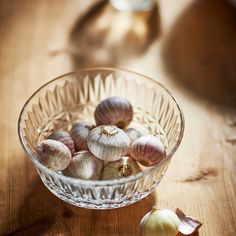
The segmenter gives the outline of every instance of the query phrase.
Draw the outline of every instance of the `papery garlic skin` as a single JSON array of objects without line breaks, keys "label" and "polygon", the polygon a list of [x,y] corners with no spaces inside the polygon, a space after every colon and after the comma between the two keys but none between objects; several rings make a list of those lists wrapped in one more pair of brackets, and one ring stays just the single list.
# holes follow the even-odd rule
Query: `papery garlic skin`
[{"label": "papery garlic skin", "polygon": [[130,139],[130,140],[132,144],[135,140],[144,135],[145,134],[143,134],[138,130],[134,128],[129,128],[125,130],[125,132],[128,136]]},{"label": "papery garlic skin", "polygon": [[87,140],[87,143],[88,147],[92,154],[99,158],[100,159],[106,161],[115,161],[120,159],[121,157],[126,155],[130,146],[130,140],[126,133],[122,130],[118,128],[115,126],[99,126],[95,128],[89,133]]},{"label": "papery garlic skin", "polygon": [[113,96],[105,99],[100,102],[96,108],[95,111],[94,115],[95,119],[97,125],[115,125],[121,129],[125,128],[129,125],[133,118],[133,110],[132,106],[129,101],[125,98],[117,96]]},{"label": "papery garlic skin", "polygon": [[98,180],[101,178],[104,162],[101,160],[97,158],[91,153],[88,151],[81,151],[76,153],[73,157],[71,162],[69,166],[64,170],[62,172],[64,175],[76,178],[90,180]]},{"label": "papery garlic skin", "polygon": [[163,144],[159,138],[152,135],[147,135],[149,136],[143,136],[139,138],[133,142],[130,148],[130,153],[131,157],[135,159],[136,161],[145,166],[152,166],[158,163],[163,160],[166,156],[166,152],[165,148]]},{"label": "papery garlic skin", "polygon": [[199,221],[189,216],[186,216],[181,209],[177,208],[175,212],[179,219],[181,223],[180,224],[179,228],[179,232],[184,235],[192,235],[193,233],[198,231],[198,230],[202,225],[203,224]]},{"label": "papery garlic skin", "polygon": [[75,151],[74,142],[71,137],[67,132],[60,130],[58,131],[56,131],[51,134],[47,139],[51,139],[62,142],[64,144],[68,147],[71,152],[72,156],[73,155]]},{"label": "papery garlic skin", "polygon": [[159,210],[154,207],[152,211],[146,214],[142,219],[140,223],[141,231],[141,235],[144,236],[176,236],[178,232],[179,224],[180,226],[180,221],[176,214],[172,211],[168,209],[161,209]]},{"label": "papery garlic skin", "polygon": [[74,124],[73,125],[70,131],[70,134],[75,144],[75,147],[77,151],[82,150],[88,150],[87,143],[87,138],[89,133],[93,127],[93,125],[87,122],[78,122]]},{"label": "papery garlic skin", "polygon": [[137,174],[137,173],[141,172],[141,168],[139,166],[136,162],[136,161],[129,157],[122,157],[121,159],[113,162],[109,162],[105,164],[103,171],[102,178],[103,180],[116,179],[122,178]]},{"label": "papery garlic skin", "polygon": [[50,139],[49,139],[42,141],[38,146],[37,144],[36,150],[37,160],[48,168],[56,171],[60,171],[63,170],[68,167],[72,159],[70,150],[69,150],[67,146],[62,143],[62,142]]}]

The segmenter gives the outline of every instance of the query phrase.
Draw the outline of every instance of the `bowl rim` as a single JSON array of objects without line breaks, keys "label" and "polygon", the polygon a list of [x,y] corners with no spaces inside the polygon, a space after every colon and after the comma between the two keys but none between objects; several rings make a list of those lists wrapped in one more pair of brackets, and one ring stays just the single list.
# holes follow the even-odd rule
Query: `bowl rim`
[{"label": "bowl rim", "polygon": [[[111,186],[117,184],[123,184],[135,181],[150,173],[160,166],[169,161],[178,148],[183,138],[185,127],[185,121],[182,109],[177,100],[170,92],[166,87],[159,82],[145,75],[129,70],[121,68],[109,67],[94,67],[90,68],[80,69],[62,75],[50,80],[38,88],[27,100],[23,106],[20,113],[17,126],[18,136],[21,144],[25,152],[30,159],[35,165],[37,170],[41,169],[46,172],[47,172],[52,176],[56,178],[61,179],[66,182],[70,182],[70,183],[83,185],[104,186]],[[24,136],[21,130],[21,125],[23,122],[23,114],[26,110],[27,106],[36,94],[48,85],[56,81],[68,76],[78,74],[82,72],[90,72],[93,71],[109,71],[112,73],[119,71],[120,72],[134,74],[143,77],[148,80],[156,84],[164,89],[167,94],[172,98],[176,105],[180,114],[180,118],[181,124],[180,129],[180,133],[177,140],[175,145],[165,159],[153,166],[137,174],[122,178],[118,179],[104,180],[89,180],[79,179],[63,175],[46,167],[38,161],[34,156],[33,152],[29,147],[24,141]]]}]

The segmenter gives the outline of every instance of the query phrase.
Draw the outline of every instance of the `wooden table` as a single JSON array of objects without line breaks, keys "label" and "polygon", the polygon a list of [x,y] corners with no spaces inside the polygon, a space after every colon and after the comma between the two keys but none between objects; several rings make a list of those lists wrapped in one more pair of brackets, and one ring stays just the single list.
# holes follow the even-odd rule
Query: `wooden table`
[{"label": "wooden table", "polygon": [[[183,0],[179,1],[161,0],[158,8],[151,13],[129,14],[115,11],[103,4],[96,5],[96,1],[73,0],[67,1],[57,0],[53,1],[43,0],[0,0],[0,106],[1,110],[0,133],[0,167],[0,235],[139,235],[139,222],[142,217],[155,203],[160,208],[181,208],[187,215],[191,215],[204,223],[198,235],[207,236],[236,236],[236,121],[235,103],[236,47],[236,9],[225,0]],[[20,110],[26,100],[40,85],[57,76],[77,68],[95,66],[105,65],[124,67],[150,76],[166,85],[178,99],[184,110],[186,121],[185,135],[181,145],[174,157],[163,180],[155,192],[140,202],[120,209],[103,211],[88,210],[71,206],[58,199],[43,186],[33,166],[20,145],[17,134],[17,121]]]}]

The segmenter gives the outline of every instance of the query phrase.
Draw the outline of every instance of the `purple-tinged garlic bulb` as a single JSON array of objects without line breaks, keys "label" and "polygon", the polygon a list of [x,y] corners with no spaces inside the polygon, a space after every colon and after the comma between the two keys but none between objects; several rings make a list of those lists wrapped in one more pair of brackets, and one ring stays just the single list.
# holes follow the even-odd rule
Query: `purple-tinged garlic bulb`
[{"label": "purple-tinged garlic bulb", "polygon": [[87,138],[89,133],[93,127],[94,126],[87,122],[78,122],[74,124],[73,123],[72,129],[71,127],[70,134],[71,136],[74,141],[76,150],[78,151],[81,150],[88,150],[87,143]]},{"label": "purple-tinged garlic bulb", "polygon": [[36,150],[37,160],[48,168],[56,171],[60,171],[66,169],[69,165],[72,159],[70,150],[69,150],[67,146],[62,143],[62,142],[50,139],[46,139],[48,140],[43,140],[38,146],[37,144]]},{"label": "purple-tinged garlic bulb", "polygon": [[105,161],[115,161],[126,155],[130,146],[130,140],[126,133],[122,130],[118,128],[115,126],[99,126],[90,131],[87,140],[88,147],[91,152],[97,157]]},{"label": "purple-tinged garlic bulb", "polygon": [[129,128],[125,130],[125,132],[128,136],[130,139],[130,140],[132,144],[135,140],[144,135],[145,134],[143,134],[138,130],[134,128]]},{"label": "purple-tinged garlic bulb", "polygon": [[135,159],[136,161],[145,166],[152,166],[158,163],[163,160],[166,156],[166,152],[165,148],[163,144],[159,138],[151,135],[147,135],[149,136],[143,136],[139,138],[133,142],[130,148],[130,153],[131,157]]},{"label": "purple-tinged garlic bulb", "polygon": [[104,163],[103,162],[103,161],[97,158],[91,153],[88,151],[81,151],[76,153],[73,157],[71,162],[69,166],[64,170],[62,172],[64,175],[76,178],[90,180],[99,180],[101,177]]},{"label": "purple-tinged garlic bulb", "polygon": [[103,171],[102,178],[103,180],[116,179],[122,178],[137,174],[137,173],[141,172],[141,169],[134,159],[133,159],[129,157],[122,157],[121,159],[113,162],[109,162],[105,164]]},{"label": "purple-tinged garlic bulb", "polygon": [[64,144],[68,147],[72,155],[74,154],[75,150],[74,143],[71,137],[67,132],[60,130],[58,131],[56,131],[51,134],[47,139],[50,139],[62,142]]},{"label": "purple-tinged garlic bulb", "polygon": [[113,96],[115,97],[109,97],[99,103],[95,110],[94,116],[97,125],[116,125],[117,127],[122,129],[127,127],[129,125],[133,118],[133,110],[132,106],[129,101],[125,98],[117,96]]}]

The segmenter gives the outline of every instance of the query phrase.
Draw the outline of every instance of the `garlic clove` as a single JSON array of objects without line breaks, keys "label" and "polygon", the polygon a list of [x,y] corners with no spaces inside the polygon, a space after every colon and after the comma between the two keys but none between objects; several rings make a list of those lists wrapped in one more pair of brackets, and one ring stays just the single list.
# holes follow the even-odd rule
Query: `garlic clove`
[{"label": "garlic clove", "polygon": [[163,144],[159,138],[151,135],[147,135],[149,136],[143,136],[139,138],[133,142],[130,148],[130,153],[131,157],[135,159],[136,161],[145,166],[152,166],[158,163],[163,160],[166,156],[166,152],[165,148]]},{"label": "garlic clove", "polygon": [[82,150],[88,150],[87,142],[87,138],[89,133],[93,127],[93,125],[87,122],[76,122],[78,123],[73,124],[72,129],[71,127],[70,134],[71,136],[74,141],[75,145],[77,151]]},{"label": "garlic clove", "polygon": [[168,209],[158,209],[154,206],[153,209],[143,217],[140,223],[141,231],[142,236],[176,236],[178,232],[179,224],[180,226],[180,221],[176,214],[172,211]]},{"label": "garlic clove", "polygon": [[105,99],[100,102],[96,108],[95,111],[94,115],[96,122],[97,125],[115,125],[118,127],[123,129],[129,125],[133,118],[133,110],[132,106],[129,101],[125,98],[117,96],[113,96]]},{"label": "garlic clove", "polygon": [[122,178],[137,174],[137,173],[141,172],[141,168],[139,166],[136,162],[136,161],[129,157],[122,157],[121,159],[113,162],[109,162],[104,165],[104,167],[102,177],[103,180],[116,179]]},{"label": "garlic clove", "polygon": [[88,147],[92,154],[101,159],[105,161],[115,161],[126,155],[128,151],[130,144],[130,140],[126,133],[122,130],[118,128],[115,126],[99,126],[95,128],[89,133],[87,140],[87,143]]},{"label": "garlic clove", "polygon": [[177,208],[176,211],[176,213],[179,218],[181,222],[180,226],[179,227],[179,232],[183,235],[191,235],[197,231],[202,225],[202,223],[200,221],[196,220],[191,217],[185,215],[181,210],[182,209]]},{"label": "garlic clove", "polygon": [[73,155],[75,151],[74,144],[74,143],[71,137],[67,132],[60,130],[61,131],[56,131],[51,134],[47,139],[51,139],[62,142],[64,144],[68,147],[71,152],[72,156]]},{"label": "garlic clove", "polygon": [[48,168],[56,171],[60,171],[63,170],[68,167],[72,159],[70,150],[69,150],[67,146],[62,143],[62,142],[50,139],[49,139],[42,141],[38,146],[37,144],[36,150],[37,160]]},{"label": "garlic clove", "polygon": [[126,135],[127,134],[130,139],[131,143],[132,143],[137,139],[142,136],[144,135],[138,130],[134,128],[129,128],[125,130]]},{"label": "garlic clove", "polygon": [[88,151],[81,151],[76,153],[73,157],[71,162],[69,166],[64,170],[62,172],[64,175],[72,177],[81,179],[94,180],[99,180],[101,177],[104,163],[103,162],[103,161],[97,158],[91,153]]}]

